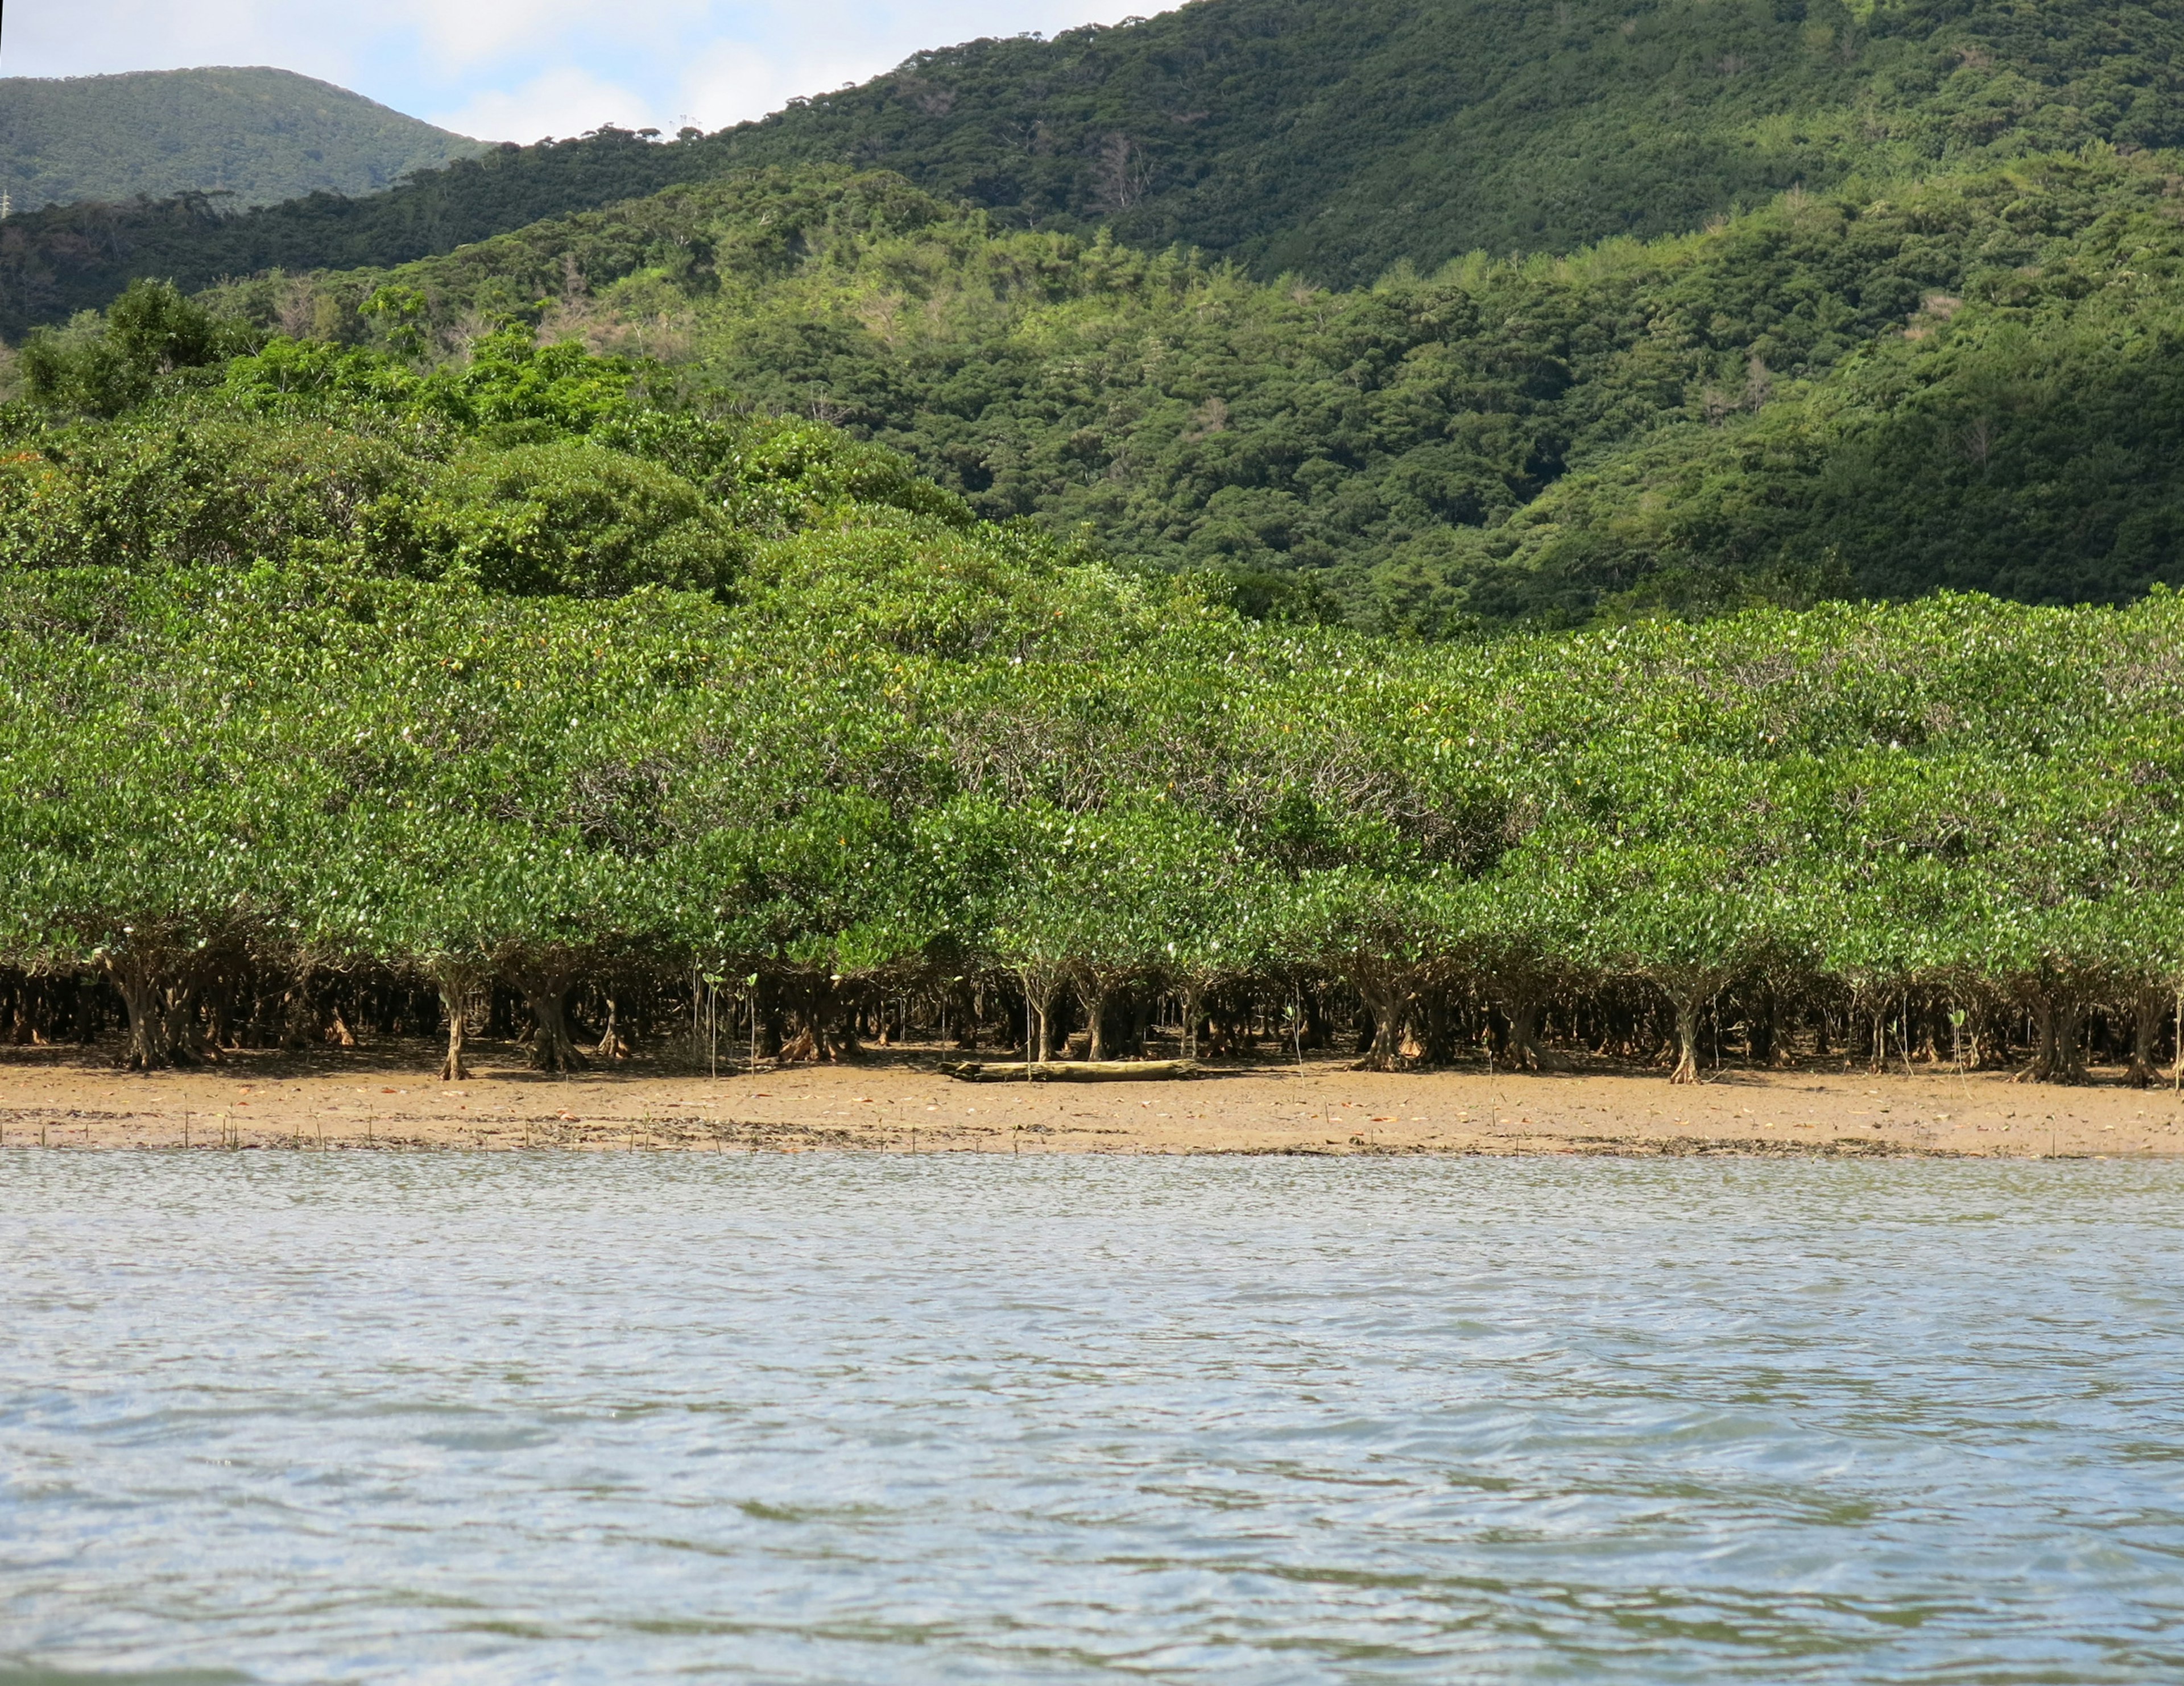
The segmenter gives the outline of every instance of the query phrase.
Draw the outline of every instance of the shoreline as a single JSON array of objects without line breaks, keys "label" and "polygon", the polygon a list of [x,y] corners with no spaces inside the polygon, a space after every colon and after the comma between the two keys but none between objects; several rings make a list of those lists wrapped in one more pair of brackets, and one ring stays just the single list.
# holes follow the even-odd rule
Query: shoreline
[{"label": "shoreline", "polygon": [[122,1151],[181,1149],[759,1152],[844,1151],[1348,1157],[1552,1155],[1628,1157],[2155,1159],[2184,1154],[2184,1098],[2169,1088],[2130,1089],[2116,1076],[2075,1088],[2014,1082],[2007,1073],[1875,1073],[1840,1069],[1723,1070],[1696,1087],[1671,1087],[1658,1071],[1596,1066],[1518,1075],[1461,1070],[1390,1074],[1356,1071],[1347,1059],[1213,1066],[1197,1077],[1097,1083],[961,1082],[934,1069],[950,1052],[938,1046],[877,1050],[855,1064],[696,1075],[653,1055],[565,1078],[529,1071],[516,1048],[484,1047],[471,1081],[443,1085],[432,1078],[423,1041],[294,1054],[243,1050],[192,1071],[125,1074],[88,1049],[0,1049],[0,1148]]}]

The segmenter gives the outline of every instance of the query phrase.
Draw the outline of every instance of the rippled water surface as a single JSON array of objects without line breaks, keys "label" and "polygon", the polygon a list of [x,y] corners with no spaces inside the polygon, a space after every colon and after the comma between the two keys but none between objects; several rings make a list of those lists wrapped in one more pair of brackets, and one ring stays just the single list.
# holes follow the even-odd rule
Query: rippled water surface
[{"label": "rippled water surface", "polygon": [[0,1681],[2176,1681],[2184,1673],[2184,1167],[2172,1166],[541,1155],[86,1155],[0,1154]]}]

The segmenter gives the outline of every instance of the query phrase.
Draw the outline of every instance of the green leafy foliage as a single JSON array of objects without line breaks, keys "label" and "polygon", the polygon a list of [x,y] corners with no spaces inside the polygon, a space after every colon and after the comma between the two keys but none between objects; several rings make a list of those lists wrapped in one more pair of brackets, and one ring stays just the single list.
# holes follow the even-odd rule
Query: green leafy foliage
[{"label": "green leafy foliage", "polygon": [[[1126,571],[1037,521],[983,522],[896,457],[820,423],[714,415],[660,368],[498,330],[449,361],[276,339],[229,363],[153,370],[145,398],[113,418],[13,408],[0,492],[0,965],[108,977],[129,1004],[135,1064],[188,1057],[208,1001],[243,977],[367,967],[430,979],[451,1004],[489,977],[528,1004],[542,1064],[577,1060],[566,999],[585,977],[757,977],[822,1053],[874,994],[978,977],[1021,993],[1036,1053],[1053,1051],[1062,1004],[1084,1004],[1099,1054],[1112,1006],[1165,989],[1193,1004],[1238,988],[1292,1004],[1344,990],[1368,1012],[1374,1064],[1451,1059],[1458,1011],[1488,1003],[1524,1058],[1547,1005],[1620,993],[1660,1003],[1681,1077],[1697,1075],[1702,1027],[1724,993],[1876,1004],[1915,989],[2039,1022],[2041,1073],[2070,1076],[2093,1008],[2137,1016],[2184,981],[2184,599],[2160,587],[2129,608],[2042,609],[1959,593],[1437,644],[1240,613],[1200,574]],[[172,299],[108,332],[176,344]]]},{"label": "green leafy foliage", "polygon": [[46,329],[31,334],[20,358],[21,378],[31,398],[51,408],[111,418],[151,397],[159,377],[218,363],[252,346],[254,337],[245,325],[215,316],[165,283],[137,281],[100,317],[85,314],[60,333]]},{"label": "green leafy foliage", "polygon": [[1940,585],[2048,602],[2122,601],[2177,573],[2174,359],[2184,256],[2176,177],[2159,159],[2098,153],[1930,180],[1883,198],[1794,193],[1698,234],[1510,264],[1476,258],[1348,294],[1261,283],[1179,253],[1150,257],[1109,240],[1006,232],[884,175],[760,173],[531,230],[398,272],[261,281],[222,292],[219,306],[269,331],[287,301],[362,325],[361,306],[399,292],[442,357],[465,353],[465,325],[499,312],[535,322],[541,336],[663,359],[691,392],[827,420],[900,453],[989,518],[1029,517],[1164,570],[1195,572],[1251,613],[1306,623],[1337,617],[1434,634],[1857,594],[1907,598]]},{"label": "green leafy foliage", "polygon": [[1661,236],[1801,184],[1811,189],[1930,164],[2106,142],[2148,148],[2184,141],[2176,63],[2179,22],[2168,8],[1886,0],[1847,6],[1831,0],[1674,0],[1637,8],[1582,0],[1545,8],[1464,0],[1356,0],[1337,10],[1305,0],[1221,0],[1119,28],[983,43],[920,54],[889,77],[798,105],[738,138],[738,163],[855,162],[896,169],[926,188],[988,208],[1011,223],[1086,230],[1101,224],[1141,248],[1180,241],[1240,261],[1262,278],[1296,270],[1324,285],[1360,286],[1406,259],[1427,270],[1465,253],[1563,252],[1613,235]]},{"label": "green leafy foliage", "polygon": [[[969,520],[961,504],[889,453],[817,424],[710,417],[648,402],[644,368],[566,344],[539,348],[526,331],[486,335],[461,362],[425,370],[384,352],[276,339],[215,369],[201,364],[242,331],[159,287],[135,288],[103,323],[86,322],[26,350],[36,402],[15,408],[0,464],[0,559],[16,567],[252,565],[269,559],[374,573],[472,580],[493,592],[616,597],[643,585],[726,593],[754,535],[781,536],[847,507],[897,507],[944,521]],[[125,393],[139,400],[122,415],[113,412]]]},{"label": "green leafy foliage", "polygon": [[[1436,638],[1953,589],[2046,603],[2119,603],[2183,577],[2176,382],[2183,221],[2171,20],[2160,8],[1682,0],[1630,8],[1223,0],[1118,28],[953,48],[755,125],[660,144],[620,131],[465,161],[379,199],[317,199],[233,220],[144,209],[181,243],[54,223],[53,241],[192,283],[255,271],[192,301],[159,281],[26,342],[18,385],[46,409],[123,420],[111,441],[53,437],[14,465],[13,554],[92,558],[280,554],[610,594],[638,581],[724,587],[749,546],[876,503],[944,521],[1022,521],[1190,581],[1195,595],[1275,625],[1349,625]],[[0,229],[0,316],[60,280],[37,220]],[[88,487],[127,485],[151,498],[110,509]]]},{"label": "green leafy foliage", "polygon": [[[1019,570],[987,637],[919,637],[915,600],[1000,565],[985,535],[875,511],[844,530],[786,541],[787,566],[734,604],[649,587],[616,600],[499,595],[461,581],[353,580],[307,570],[17,572],[0,593],[3,952],[16,965],[103,967],[181,999],[244,962],[478,968],[546,999],[588,968],[762,973],[818,1021],[867,988],[989,968],[1019,980],[1038,1012],[1070,992],[1095,1004],[1150,988],[1353,988],[1372,1010],[1384,1064],[1414,1034],[1430,1054],[1442,1003],[1478,993],[1516,1012],[1621,981],[1651,985],[1673,1010],[1688,1071],[1708,1003],[1758,982],[1877,999],[1910,987],[2051,1014],[2131,1000],[2181,977],[2178,599],[2164,594],[2132,610],[2038,611],[1952,596],[1902,609],[1827,609],[1464,648],[1401,649],[1361,636],[1269,628],[1061,557]],[[831,566],[841,579],[831,598],[788,588]]]},{"label": "green leafy foliage", "polygon": [[444,571],[473,576],[488,591],[616,597],[644,583],[687,590],[725,588],[731,581],[737,554],[733,527],[693,484],[664,468],[586,441],[521,446],[457,459],[440,478],[416,522],[420,547],[443,562]]},{"label": "green leafy foliage", "polygon": [[[297,270],[398,264],[461,246],[539,220],[610,203],[716,171],[722,163],[701,138],[660,146],[631,131],[610,129],[578,139],[521,147],[508,142],[419,173],[403,186],[354,198],[326,191],[233,214],[201,192],[150,201],[58,203],[10,220],[0,233],[0,334],[16,339],[35,326],[56,324],[82,310],[101,309],[135,280],[159,277],[195,291],[227,276],[275,269]],[[298,314],[284,326],[298,333],[330,326]]]}]

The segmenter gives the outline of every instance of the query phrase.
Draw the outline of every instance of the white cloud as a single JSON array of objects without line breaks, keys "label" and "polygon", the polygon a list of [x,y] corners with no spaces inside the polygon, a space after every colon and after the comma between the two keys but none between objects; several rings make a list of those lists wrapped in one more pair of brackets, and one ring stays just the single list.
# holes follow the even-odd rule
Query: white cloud
[{"label": "white cloud", "polygon": [[620,57],[638,51],[655,51],[672,63],[678,44],[707,27],[709,14],[748,10],[747,3],[722,7],[701,0],[469,0],[450,5],[444,0],[381,0],[381,18],[402,18],[420,39],[431,62],[447,69],[466,70],[512,56],[530,59],[553,53],[576,41],[594,40],[611,46]]},{"label": "white cloud", "polygon": [[348,45],[358,32],[354,19],[326,6],[274,4],[272,0],[77,0],[72,4],[17,5],[8,8],[0,70],[9,75],[77,75],[200,64],[274,64],[316,75],[351,62]]},{"label": "white cloud", "polygon": [[649,103],[633,92],[577,68],[551,70],[510,90],[483,90],[460,107],[432,114],[426,120],[454,132],[482,140],[528,142],[547,137],[567,137],[610,124],[633,129],[650,124]]},{"label": "white cloud", "polygon": [[830,51],[816,43],[785,53],[742,41],[721,41],[705,48],[685,72],[679,87],[675,123],[686,120],[709,131],[779,109],[792,97],[836,87],[849,81],[861,80],[889,66],[875,65],[850,42]]}]

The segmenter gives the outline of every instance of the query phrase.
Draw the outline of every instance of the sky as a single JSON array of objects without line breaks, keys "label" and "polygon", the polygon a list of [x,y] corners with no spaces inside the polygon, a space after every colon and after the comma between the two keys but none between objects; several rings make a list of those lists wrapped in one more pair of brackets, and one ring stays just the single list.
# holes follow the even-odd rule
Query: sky
[{"label": "sky", "polygon": [[64,76],[215,64],[276,66],[335,82],[399,110],[479,139],[526,142],[576,135],[607,124],[672,131],[688,122],[709,131],[779,109],[789,97],[831,90],[891,69],[916,50],[985,36],[1045,32],[1169,8],[1159,0],[8,0],[0,29],[0,75]]}]

